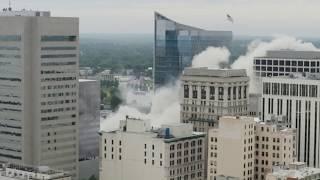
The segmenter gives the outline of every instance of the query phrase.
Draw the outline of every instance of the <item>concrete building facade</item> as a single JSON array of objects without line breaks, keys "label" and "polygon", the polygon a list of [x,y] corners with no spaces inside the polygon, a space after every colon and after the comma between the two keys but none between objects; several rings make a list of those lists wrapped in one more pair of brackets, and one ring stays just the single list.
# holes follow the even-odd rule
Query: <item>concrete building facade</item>
[{"label": "concrete building facade", "polygon": [[299,76],[271,78],[262,78],[262,120],[264,121],[269,117],[273,115],[278,116],[283,116],[283,121],[290,127],[297,129],[297,161],[306,162],[309,167],[320,167],[320,143],[319,139],[320,133],[320,125],[319,121],[320,103],[320,83],[317,77],[311,75],[305,77]]},{"label": "concrete building facade", "polygon": [[253,179],[258,180],[264,180],[267,173],[271,172],[273,166],[276,165],[287,167],[296,160],[295,152],[296,154],[296,143],[295,139],[296,133],[294,129],[290,129],[277,125],[272,122],[268,123],[261,122],[251,117],[233,117],[225,116],[220,118],[219,123],[219,128],[210,129],[208,133],[208,169],[207,174],[208,180],[216,180],[220,178],[231,178],[247,180]]},{"label": "concrete building facade", "polygon": [[120,129],[112,132],[101,132],[101,147],[100,179],[107,180],[151,180],[178,180],[186,179],[205,180],[204,172],[205,160],[204,147],[205,149],[205,133],[193,133],[191,124],[179,124],[163,125],[162,128],[156,130],[151,128],[148,121],[136,119],[128,118],[121,122]]},{"label": "concrete building facade", "polygon": [[289,163],[290,164],[296,161],[296,130],[288,128],[284,126],[275,124],[274,122],[269,122],[265,123],[263,122],[259,122],[255,124],[255,169],[255,173],[254,180],[265,180],[267,173],[271,172],[273,166],[289,167]]},{"label": "concrete building facade", "polygon": [[259,77],[284,76],[287,76],[292,73],[319,73],[320,71],[319,67],[320,67],[320,51],[304,51],[282,50],[276,51],[267,51],[266,56],[260,57],[254,57],[254,71],[256,76]]},{"label": "concrete building facade", "polygon": [[0,148],[0,160],[15,163],[36,166],[44,165],[57,169],[62,169],[71,173],[77,179],[78,165],[78,95],[79,33],[79,22],[78,18],[57,17],[50,17],[50,12],[28,11],[22,11],[5,11],[0,13],[0,22],[2,25],[0,29],[0,139],[1,143]]},{"label": "concrete building facade", "polygon": [[219,117],[227,115],[233,116],[240,115],[247,115],[248,111],[249,85],[249,78],[247,75],[245,70],[239,70],[225,69],[221,70],[204,68],[186,68],[183,73],[182,80],[182,86],[181,115],[180,115],[182,123],[193,123],[195,131],[207,132],[209,128],[217,126]]},{"label": "concrete building facade", "polygon": [[210,129],[208,133],[208,176],[207,174],[208,180],[216,180],[218,176],[229,176],[240,179],[250,180],[254,179],[254,152],[255,143],[254,128],[255,122],[252,118],[246,117],[236,117],[226,116],[220,118],[219,123],[219,128]]}]

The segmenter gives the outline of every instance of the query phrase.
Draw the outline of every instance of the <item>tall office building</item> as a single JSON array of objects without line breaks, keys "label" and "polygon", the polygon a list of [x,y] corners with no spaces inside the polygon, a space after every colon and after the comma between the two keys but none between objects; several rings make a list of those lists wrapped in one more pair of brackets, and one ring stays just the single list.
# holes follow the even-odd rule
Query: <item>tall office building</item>
[{"label": "tall office building", "polygon": [[304,77],[295,76],[285,77],[262,78],[262,119],[263,120],[273,115],[279,116],[283,116],[283,122],[287,123],[289,127],[297,128],[297,161],[306,162],[308,166],[315,167],[320,167],[320,125],[319,121],[320,103],[320,83],[319,78],[315,75],[309,74]]},{"label": "tall office building", "polygon": [[79,122],[79,159],[88,159],[96,157],[99,155],[99,136],[98,132],[100,131],[100,83],[96,80],[80,79],[79,82]]},{"label": "tall office building", "polygon": [[0,130],[0,161],[6,161],[19,164],[23,164],[35,166],[44,165],[49,166],[55,169],[62,169],[71,173],[77,180],[78,166],[78,83],[79,22],[78,18],[56,17],[50,17],[50,12],[28,11],[14,11],[7,9],[0,13]]},{"label": "tall office building", "polygon": [[288,168],[290,164],[296,161],[296,155],[297,157],[296,150],[297,145],[296,138],[296,129],[288,128],[285,125],[275,121],[268,121],[266,122],[257,122],[255,125],[255,156],[254,154],[255,160],[255,169],[254,174],[255,172],[254,179],[257,180],[265,180],[267,174],[271,172],[273,167],[276,166],[286,167]]},{"label": "tall office building", "polygon": [[182,85],[181,116],[181,122],[186,123],[193,123],[195,131],[207,132],[210,127],[216,127],[218,122],[219,117],[227,115],[237,116],[238,115],[247,115],[248,109],[248,102],[249,78],[246,73],[246,71],[241,69],[237,70],[231,69],[225,69],[221,70],[204,68],[186,68],[183,73],[181,80],[182,80]]},{"label": "tall office building", "polygon": [[180,75],[185,67],[190,67],[193,57],[193,56],[201,52],[210,46],[217,47],[229,46],[232,40],[232,31],[209,31],[198,28],[185,25],[176,22],[156,12],[155,15],[154,50],[154,63],[153,67],[154,75],[153,73],[155,86],[156,88],[162,86],[169,82],[177,79]]},{"label": "tall office building", "polygon": [[216,180],[217,176],[221,175],[234,177],[239,179],[254,180],[254,163],[255,143],[254,128],[255,122],[253,118],[247,117],[238,117],[226,116],[221,118],[219,124],[219,128],[210,129],[208,133],[208,142],[209,146],[208,151],[208,180]]},{"label": "tall office building", "polygon": [[180,180],[184,179],[197,180],[205,180],[204,170],[205,164],[205,133],[193,133],[191,124],[174,124],[164,125],[159,129],[154,129],[150,127],[150,122],[138,119],[128,118],[120,122],[120,129],[115,131],[107,132],[101,132],[100,158],[101,156],[100,179],[103,180],[163,180]]},{"label": "tall office building", "polygon": [[254,65],[253,69],[257,77],[285,76],[287,76],[291,73],[320,73],[320,51],[304,51],[282,50],[276,51],[267,51],[266,56],[260,57],[254,57]]},{"label": "tall office building", "polygon": [[79,177],[85,179],[89,179],[93,175],[98,178],[99,175],[99,141],[100,121],[100,81],[94,80],[84,79],[80,79],[79,82]]},{"label": "tall office building", "polygon": [[289,167],[289,164],[295,162],[296,143],[295,139],[296,135],[295,129],[287,128],[275,123],[272,121],[268,121],[267,123],[258,121],[251,117],[230,117],[226,116],[221,118],[219,128],[210,129],[208,133],[208,180],[216,180],[225,177],[232,177],[236,179],[247,179],[264,180],[267,173],[271,172],[274,165],[278,165],[284,167]]}]

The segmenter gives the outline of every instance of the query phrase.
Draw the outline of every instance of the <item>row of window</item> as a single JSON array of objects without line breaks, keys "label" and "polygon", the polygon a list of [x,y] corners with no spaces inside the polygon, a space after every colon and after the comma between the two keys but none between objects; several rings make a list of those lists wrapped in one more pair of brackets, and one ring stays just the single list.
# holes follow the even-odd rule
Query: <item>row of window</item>
[{"label": "row of window", "polygon": [[301,66],[310,67],[308,66],[314,67],[318,67],[320,66],[320,62],[318,61],[306,61],[298,60],[300,61],[292,60],[265,60],[255,59],[254,62],[254,64],[259,65],[267,65],[284,66]]},{"label": "row of window", "polygon": [[[50,46],[46,47],[41,47],[41,50],[46,51],[47,50],[49,51],[54,50],[52,51],[57,50],[76,50],[77,48],[73,46]],[[1,46],[0,49],[1,51]]]},{"label": "row of window", "polygon": [[78,101],[75,99],[68,99],[64,100],[57,100],[51,101],[41,102],[41,104],[42,106],[47,105],[51,105],[64,104],[75,103]]},{"label": "row of window", "polygon": [[[50,55],[41,55],[41,58],[73,58],[78,56],[75,54],[53,54],[55,55],[52,54]],[[0,56],[1,58],[1,54]]]},{"label": "row of window", "polygon": [[292,96],[309,97],[318,97],[318,86],[316,85],[296,84],[276,83],[263,82],[263,94],[272,95]]},{"label": "row of window", "polygon": [[[290,72],[295,73],[310,72],[312,73],[319,72],[319,68],[301,68],[291,67],[293,68],[289,67],[273,67],[259,66],[255,66],[254,70],[255,69],[257,71],[273,72],[284,72],[288,73]],[[282,74],[276,74],[274,73],[274,76],[283,76],[284,74],[280,75]]]},{"label": "row of window", "polygon": [[[236,100],[237,98],[240,99],[244,98],[245,100],[247,97],[247,86],[242,86],[234,87],[236,86],[232,87],[228,87],[227,90],[227,100],[232,100],[230,99]],[[210,86],[209,89],[209,99],[211,100],[215,100],[216,94],[216,87],[212,86]],[[207,90],[206,86],[201,86],[200,93],[201,100],[202,99],[207,99]],[[224,87],[218,87],[218,100],[224,100]],[[192,88],[192,98],[197,99],[198,97],[198,91],[199,93],[197,86],[193,85]],[[184,98],[189,98],[189,85],[184,85]]]}]

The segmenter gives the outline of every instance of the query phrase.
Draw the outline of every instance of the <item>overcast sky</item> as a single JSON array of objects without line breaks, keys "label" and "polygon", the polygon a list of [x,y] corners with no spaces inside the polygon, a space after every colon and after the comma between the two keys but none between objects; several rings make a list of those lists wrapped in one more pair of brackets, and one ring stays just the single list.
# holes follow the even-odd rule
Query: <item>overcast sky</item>
[{"label": "overcast sky", "polygon": [[[12,0],[14,9],[20,9],[22,8],[40,10],[50,10],[53,16],[71,16],[80,17],[80,29],[81,33],[153,33],[153,12],[157,11],[172,19],[182,23],[210,30],[231,30],[237,35],[269,35],[282,34],[298,36],[307,36],[320,37],[320,0]],[[227,21],[225,16],[228,12],[235,20],[234,24]],[[9,0],[0,0],[2,7],[6,7]]]}]

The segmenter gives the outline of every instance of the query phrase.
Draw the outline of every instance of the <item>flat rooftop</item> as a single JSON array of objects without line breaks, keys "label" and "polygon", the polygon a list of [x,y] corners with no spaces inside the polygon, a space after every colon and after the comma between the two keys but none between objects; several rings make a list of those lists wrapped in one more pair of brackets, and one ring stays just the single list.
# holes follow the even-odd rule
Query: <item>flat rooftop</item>
[{"label": "flat rooftop", "polygon": [[38,17],[36,16],[41,17],[41,16],[44,17],[50,17],[51,15],[50,11],[38,11],[22,9],[23,10],[14,10],[10,7],[8,8],[3,8],[1,12],[0,10],[0,16],[21,16],[34,17]]},{"label": "flat rooftop", "polygon": [[318,174],[320,174],[320,169],[308,167],[297,170],[282,170],[284,169],[278,170],[272,173],[272,175],[279,177],[283,177],[296,178],[300,179],[306,177]]},{"label": "flat rooftop", "polygon": [[257,58],[273,58],[290,59],[320,59],[320,51],[304,51],[286,50],[274,50],[270,51],[267,51],[266,56],[258,57],[254,57]]},{"label": "flat rooftop", "polygon": [[185,68],[185,70],[183,72],[183,76],[193,76],[212,77],[219,77],[223,78],[232,77],[247,77],[247,74],[245,69],[210,69],[206,67],[202,67],[204,68]]}]

